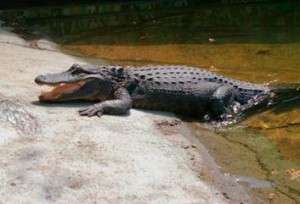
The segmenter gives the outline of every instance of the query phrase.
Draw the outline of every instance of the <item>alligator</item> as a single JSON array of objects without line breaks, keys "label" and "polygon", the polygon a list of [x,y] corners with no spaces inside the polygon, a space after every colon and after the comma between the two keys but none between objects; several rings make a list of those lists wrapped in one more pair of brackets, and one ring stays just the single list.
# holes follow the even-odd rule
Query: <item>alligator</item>
[{"label": "alligator", "polygon": [[60,73],[40,75],[35,78],[35,82],[40,85],[47,85],[56,87],[51,91],[43,93],[39,96],[39,100],[43,102],[53,102],[77,100],[100,101],[99,103],[80,109],[78,113],[82,116],[102,116],[102,114],[123,114],[128,112],[132,107],[137,108],[155,110],[169,111],[177,113],[188,113],[197,115],[208,120],[216,120],[236,117],[246,110],[263,103],[266,104],[273,102],[277,95],[289,93],[294,90],[293,96],[300,97],[299,84],[295,84],[291,87],[259,85],[245,82],[228,78],[203,69],[188,66],[174,65],[153,65],[137,67],[126,67],[111,65],[105,65],[73,64],[68,70]]}]

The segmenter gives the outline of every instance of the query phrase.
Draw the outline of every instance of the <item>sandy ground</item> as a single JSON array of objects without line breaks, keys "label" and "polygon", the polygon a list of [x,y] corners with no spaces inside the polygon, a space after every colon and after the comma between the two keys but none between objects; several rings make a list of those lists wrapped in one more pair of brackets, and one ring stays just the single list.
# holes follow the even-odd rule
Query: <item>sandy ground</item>
[{"label": "sandy ground", "polygon": [[1,29],[0,34],[0,60],[1,64],[0,73],[1,78],[0,87],[0,203],[126,203],[197,203],[226,203],[222,193],[199,178],[202,162],[201,157],[191,156],[190,150],[197,148],[183,138],[178,132],[168,128],[175,120],[175,125],[182,125],[172,114],[168,115],[157,112],[147,112],[135,110],[131,110],[129,116],[104,116],[100,119],[96,118],[78,117],[77,110],[85,103],[71,104],[67,103],[56,105],[42,105],[37,102],[37,97],[44,88],[36,86],[33,80],[36,75],[48,72],[62,71],[79,60],[55,50],[50,42],[39,40],[38,45],[39,49],[30,47],[29,44],[8,31]]}]

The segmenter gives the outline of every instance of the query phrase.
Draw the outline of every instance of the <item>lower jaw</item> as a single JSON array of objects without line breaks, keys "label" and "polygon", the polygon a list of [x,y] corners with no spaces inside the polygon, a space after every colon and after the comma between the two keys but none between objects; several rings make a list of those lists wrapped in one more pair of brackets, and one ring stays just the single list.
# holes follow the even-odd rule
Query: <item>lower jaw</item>
[{"label": "lower jaw", "polygon": [[85,83],[86,82],[75,82],[77,83],[66,84],[62,84],[64,85],[57,86],[52,90],[48,92],[43,93],[39,96],[39,100],[42,101],[63,101],[76,100],[74,99],[68,99],[71,97],[67,97],[68,93],[68,92],[73,93],[79,90]]},{"label": "lower jaw", "polygon": [[55,97],[49,97],[42,95],[39,96],[39,101],[46,102],[50,102],[61,101],[59,98]]},{"label": "lower jaw", "polygon": [[99,98],[95,97],[79,98],[75,98],[67,97],[63,98],[58,96],[47,96],[42,94],[42,95],[39,96],[39,101],[44,102],[58,102],[75,101],[83,101],[98,102],[100,101]]}]

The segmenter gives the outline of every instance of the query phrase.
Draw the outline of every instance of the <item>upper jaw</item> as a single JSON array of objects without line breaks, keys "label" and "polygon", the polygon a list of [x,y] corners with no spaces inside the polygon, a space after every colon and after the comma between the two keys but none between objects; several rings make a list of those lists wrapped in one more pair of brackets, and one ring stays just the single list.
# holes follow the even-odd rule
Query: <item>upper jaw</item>
[{"label": "upper jaw", "polygon": [[[50,80],[50,78],[56,78],[54,77],[50,77],[46,75],[40,75],[35,78],[35,83],[39,85],[57,86],[64,83],[65,84],[71,83],[75,83],[82,80],[83,81],[87,80],[85,78],[75,77],[69,77],[71,76],[63,77],[56,77],[58,78],[57,80]],[[61,79],[59,79],[59,78],[63,78]]]}]

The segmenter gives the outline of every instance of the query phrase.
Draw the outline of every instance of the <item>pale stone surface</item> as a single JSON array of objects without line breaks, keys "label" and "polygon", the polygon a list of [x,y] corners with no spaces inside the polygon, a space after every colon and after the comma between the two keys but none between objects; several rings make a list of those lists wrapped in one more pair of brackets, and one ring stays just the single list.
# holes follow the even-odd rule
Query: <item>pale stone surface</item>
[{"label": "pale stone surface", "polygon": [[155,121],[172,119],[172,115],[155,114],[155,113],[131,110],[129,116],[110,116],[104,115],[101,119],[97,118],[78,117],[77,111],[83,103],[74,104],[70,103],[47,105],[37,103],[38,96],[43,88],[35,85],[34,80],[36,75],[47,72],[55,72],[65,70],[73,63],[81,61],[46,46],[42,49],[33,49],[28,47],[26,42],[6,30],[0,30],[0,37],[0,77],[0,93],[7,98],[24,108],[25,113],[32,116],[37,129],[30,134],[8,121],[0,120],[0,203],[131,203],[180,203],[226,203],[220,198],[221,193],[199,179],[188,163],[189,158],[184,148],[170,141],[155,127]]}]

